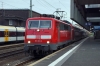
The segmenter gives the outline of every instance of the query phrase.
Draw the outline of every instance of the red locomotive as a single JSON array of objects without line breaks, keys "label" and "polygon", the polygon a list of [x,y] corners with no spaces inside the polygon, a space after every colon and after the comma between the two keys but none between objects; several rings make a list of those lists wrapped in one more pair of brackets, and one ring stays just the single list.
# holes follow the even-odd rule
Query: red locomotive
[{"label": "red locomotive", "polygon": [[70,42],[75,41],[79,39],[81,39],[82,34],[81,32],[83,31],[79,31],[81,30],[77,28],[68,23],[64,22],[60,20],[54,19],[56,18],[42,17],[36,17],[34,18],[28,18],[26,22],[25,38],[25,48],[24,48],[26,52],[27,52],[32,55],[36,56],[40,55],[40,56],[48,52],[56,50],[60,47],[61,47],[69,43]]}]

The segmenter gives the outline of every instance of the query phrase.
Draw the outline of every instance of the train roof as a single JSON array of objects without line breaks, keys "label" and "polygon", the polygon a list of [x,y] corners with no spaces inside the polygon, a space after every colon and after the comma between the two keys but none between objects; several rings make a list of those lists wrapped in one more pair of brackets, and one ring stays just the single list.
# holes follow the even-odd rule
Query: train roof
[{"label": "train roof", "polygon": [[14,29],[15,27],[10,26],[6,26],[0,25],[0,28],[9,29]]},{"label": "train roof", "polygon": [[16,28],[20,30],[26,29],[22,27],[18,27],[10,26],[6,26],[0,25],[0,29],[14,29]]},{"label": "train roof", "polygon": [[66,20],[59,20],[55,18],[47,17],[32,17],[34,18],[28,18],[27,20],[37,19],[35,20],[40,19],[47,19],[50,20],[48,19],[52,20],[56,20],[69,25],[72,24]]},{"label": "train roof", "polygon": [[65,20],[60,20],[66,23],[71,24],[69,21]]},{"label": "train roof", "polygon": [[34,17],[30,18],[27,18],[31,20],[32,19],[53,19],[55,18],[45,17]]},{"label": "train roof", "polygon": [[79,29],[83,29],[83,28],[76,25],[71,25],[74,27]]}]

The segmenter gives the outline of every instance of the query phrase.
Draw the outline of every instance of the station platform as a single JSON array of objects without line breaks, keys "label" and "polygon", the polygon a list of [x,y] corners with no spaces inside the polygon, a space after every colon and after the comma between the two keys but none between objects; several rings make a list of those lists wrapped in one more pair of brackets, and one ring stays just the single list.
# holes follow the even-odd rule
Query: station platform
[{"label": "station platform", "polygon": [[59,50],[59,51],[52,54],[34,63],[27,66],[100,66],[100,39],[95,39],[94,41],[93,37],[88,37],[80,41],[73,43],[75,44],[70,45],[67,47],[61,50]]}]

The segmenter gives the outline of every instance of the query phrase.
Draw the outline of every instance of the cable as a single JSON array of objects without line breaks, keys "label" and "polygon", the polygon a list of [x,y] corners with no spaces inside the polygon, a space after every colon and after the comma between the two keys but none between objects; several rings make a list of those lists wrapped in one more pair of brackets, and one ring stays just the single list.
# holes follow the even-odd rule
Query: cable
[{"label": "cable", "polygon": [[[42,1],[40,0],[39,3],[41,1],[41,4],[48,9],[51,11],[52,7],[51,9],[49,8],[48,7],[46,4],[43,5],[43,1]],[[39,0],[37,0],[37,1],[38,1]]]},{"label": "cable", "polygon": [[67,9],[60,1],[58,2],[61,3],[63,7],[65,7]]},{"label": "cable", "polygon": [[[49,8],[44,5],[37,0],[36,1],[44,7],[45,7],[45,8],[47,11],[49,9],[50,12],[50,9]],[[48,8],[48,9],[46,9],[47,8]],[[43,10],[44,10],[44,9],[43,9]]]},{"label": "cable", "polygon": [[[7,3],[3,2],[5,4],[13,7],[18,8],[18,7],[11,5]],[[2,2],[1,0],[0,2]]]},{"label": "cable", "polygon": [[45,2],[55,9],[57,8],[51,5],[51,4],[44,0],[41,0]]},{"label": "cable", "polygon": [[26,2],[23,0],[21,0],[27,4],[31,4],[27,2]]},{"label": "cable", "polygon": [[[38,8],[37,9],[42,11],[42,9]],[[46,12],[44,11],[43,11],[44,13]],[[34,9],[33,11],[35,11]],[[36,12],[37,12],[37,11],[36,10]]]}]

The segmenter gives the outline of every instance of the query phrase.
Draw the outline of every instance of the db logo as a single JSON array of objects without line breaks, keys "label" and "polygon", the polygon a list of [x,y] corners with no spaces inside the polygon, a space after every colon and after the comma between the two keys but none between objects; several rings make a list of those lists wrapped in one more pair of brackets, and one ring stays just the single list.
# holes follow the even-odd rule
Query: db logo
[{"label": "db logo", "polygon": [[36,35],[37,40],[38,39],[41,39],[41,36],[40,35]]}]

